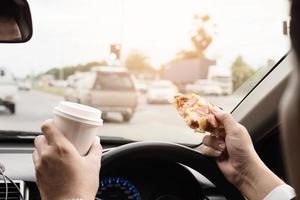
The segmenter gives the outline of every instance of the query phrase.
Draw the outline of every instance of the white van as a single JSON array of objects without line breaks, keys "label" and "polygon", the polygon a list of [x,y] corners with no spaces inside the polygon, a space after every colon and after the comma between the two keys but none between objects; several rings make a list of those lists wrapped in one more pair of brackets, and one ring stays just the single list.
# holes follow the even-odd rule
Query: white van
[{"label": "white van", "polygon": [[124,121],[129,121],[132,117],[138,104],[138,93],[134,85],[134,82],[132,77],[126,68],[120,67],[100,67],[98,68],[94,68],[91,72],[81,73],[75,75],[69,79],[69,86],[65,93],[65,98],[66,100],[80,103],[98,108],[102,111],[104,117],[108,112],[120,113],[122,116]]},{"label": "white van", "polygon": [[18,88],[17,84],[13,75],[10,71],[5,68],[0,68],[0,105],[3,106],[4,106],[9,109],[9,110],[13,115],[16,111],[16,104],[17,92]]}]

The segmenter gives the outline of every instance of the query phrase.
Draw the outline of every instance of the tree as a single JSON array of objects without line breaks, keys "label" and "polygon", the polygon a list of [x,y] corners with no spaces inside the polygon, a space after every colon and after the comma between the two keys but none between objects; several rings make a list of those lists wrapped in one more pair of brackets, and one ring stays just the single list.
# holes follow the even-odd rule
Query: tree
[{"label": "tree", "polygon": [[100,66],[105,66],[107,65],[106,61],[102,61],[98,62],[99,61],[93,61],[95,62],[90,62],[82,65],[82,64],[77,65],[73,66],[67,66],[60,68],[52,68],[45,72],[44,74],[50,74],[54,76],[56,78],[54,79],[59,79],[61,73],[63,74],[63,78],[64,80],[68,78],[69,76],[73,74],[77,71],[81,71],[83,72],[90,71],[93,67]]},{"label": "tree", "polygon": [[77,66],[77,70],[80,71],[84,72],[89,71],[94,67],[101,66],[107,66],[108,64],[106,61],[102,61],[98,62],[99,61],[93,61],[95,62],[90,62],[83,65],[79,65]]},{"label": "tree", "polygon": [[185,60],[197,58],[201,57],[198,52],[191,50],[182,50],[178,52],[175,57],[172,61],[172,62],[176,62],[175,63],[180,61]]},{"label": "tree", "polygon": [[148,56],[147,56],[142,52],[138,50],[134,50],[130,52],[125,61],[125,65],[128,69],[130,71],[136,73],[154,72],[154,68],[151,65]]},{"label": "tree", "polygon": [[242,57],[243,56],[238,56],[234,62],[233,63],[231,69],[232,67],[232,69],[233,89],[235,90],[237,89],[247,80],[255,73],[255,70],[248,65],[244,60]]},{"label": "tree", "polygon": [[205,57],[204,53],[205,51],[209,46],[212,42],[212,36],[208,33],[207,29],[209,25],[210,19],[211,18],[207,15],[194,15],[193,20],[195,21],[197,25],[196,30],[190,39],[193,46],[193,49],[189,50],[182,50],[177,53],[175,57],[171,62],[177,62],[188,59],[201,58]]},{"label": "tree", "polygon": [[209,23],[210,19],[211,18],[207,15],[202,16],[200,15],[195,15],[193,20],[197,20],[199,24],[197,28],[195,33],[192,35],[191,40],[196,52],[200,55],[203,55],[204,52],[212,42],[212,37],[209,33],[208,35],[207,27]]}]

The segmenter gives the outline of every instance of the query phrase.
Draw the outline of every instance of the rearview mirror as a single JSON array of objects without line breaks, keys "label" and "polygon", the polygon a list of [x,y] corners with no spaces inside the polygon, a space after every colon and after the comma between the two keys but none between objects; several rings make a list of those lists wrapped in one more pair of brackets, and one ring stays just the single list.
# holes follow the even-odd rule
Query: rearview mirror
[{"label": "rearview mirror", "polygon": [[0,0],[0,43],[18,43],[27,42],[32,36],[32,23],[30,9],[27,0]]}]

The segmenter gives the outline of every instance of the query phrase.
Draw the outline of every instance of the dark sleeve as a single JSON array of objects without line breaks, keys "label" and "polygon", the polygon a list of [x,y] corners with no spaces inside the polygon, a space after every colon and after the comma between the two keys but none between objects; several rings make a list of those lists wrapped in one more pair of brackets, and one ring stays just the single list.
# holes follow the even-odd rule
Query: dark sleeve
[{"label": "dark sleeve", "polygon": [[300,1],[298,0],[294,0],[292,1],[291,10],[291,18],[290,29],[290,33],[291,37],[292,45],[296,53],[299,62],[300,60]]}]

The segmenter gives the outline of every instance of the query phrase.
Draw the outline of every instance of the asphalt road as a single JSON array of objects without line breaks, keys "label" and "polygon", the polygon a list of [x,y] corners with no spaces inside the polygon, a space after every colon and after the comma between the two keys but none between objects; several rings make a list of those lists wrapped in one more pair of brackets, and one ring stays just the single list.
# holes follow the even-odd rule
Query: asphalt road
[{"label": "asphalt road", "polygon": [[[134,116],[130,122],[124,124],[120,115],[112,113],[104,123],[104,124],[99,135],[122,137],[137,140],[154,140],[169,141],[183,143],[197,143],[201,141],[202,135],[194,133],[191,129],[188,128],[176,112],[172,105],[165,104],[163,105],[152,105],[146,104],[145,97],[141,95],[139,106]],[[12,115],[4,108],[0,106],[0,129],[5,130],[39,131],[40,131],[40,126],[44,120],[48,119],[53,117],[52,108],[64,99],[62,97],[41,92],[33,91],[28,92],[20,92],[18,96],[16,115]],[[237,103],[237,99],[230,97],[206,97],[210,102],[217,105],[221,105],[225,110],[229,110],[232,106],[232,105]]]}]

